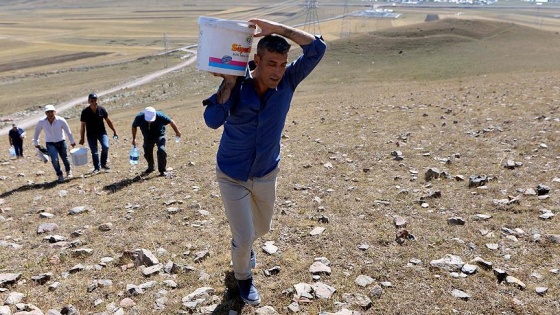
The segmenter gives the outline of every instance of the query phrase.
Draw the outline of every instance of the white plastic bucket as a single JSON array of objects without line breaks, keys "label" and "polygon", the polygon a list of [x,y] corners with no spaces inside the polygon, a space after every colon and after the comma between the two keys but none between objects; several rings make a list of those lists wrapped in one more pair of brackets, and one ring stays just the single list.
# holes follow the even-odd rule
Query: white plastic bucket
[{"label": "white plastic bucket", "polygon": [[198,18],[199,32],[197,54],[197,68],[200,70],[224,74],[241,76],[245,75],[245,71],[249,60],[253,39],[255,29],[252,23],[244,21],[226,20],[202,16]]},{"label": "white plastic bucket", "polygon": [[42,162],[47,163],[50,159],[49,155],[40,151],[41,150],[37,149],[37,156]]},{"label": "white plastic bucket", "polygon": [[74,148],[70,150],[71,158],[72,156],[72,161],[73,165],[78,166],[84,165],[87,164],[88,160],[87,153],[88,153],[88,149],[84,147],[79,147],[81,148]]}]

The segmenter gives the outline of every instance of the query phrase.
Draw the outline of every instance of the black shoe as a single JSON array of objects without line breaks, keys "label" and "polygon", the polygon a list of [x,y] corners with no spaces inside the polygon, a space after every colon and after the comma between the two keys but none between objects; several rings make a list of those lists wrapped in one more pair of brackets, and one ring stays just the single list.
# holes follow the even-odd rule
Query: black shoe
[{"label": "black shoe", "polygon": [[104,170],[108,170],[112,169],[108,166],[107,165],[100,167],[103,168]]},{"label": "black shoe", "polygon": [[97,174],[101,171],[100,170],[99,168],[94,168],[94,171],[93,169],[92,174]]},{"label": "black shoe", "polygon": [[163,177],[167,176],[167,173],[165,172],[160,172],[159,176]]},{"label": "black shoe", "polygon": [[148,168],[143,172],[146,174],[148,174],[154,172],[154,169],[152,168]]},{"label": "black shoe", "polygon": [[241,298],[245,303],[252,305],[256,305],[260,304],[261,301],[259,293],[256,287],[254,286],[252,277],[246,280],[237,280]]}]

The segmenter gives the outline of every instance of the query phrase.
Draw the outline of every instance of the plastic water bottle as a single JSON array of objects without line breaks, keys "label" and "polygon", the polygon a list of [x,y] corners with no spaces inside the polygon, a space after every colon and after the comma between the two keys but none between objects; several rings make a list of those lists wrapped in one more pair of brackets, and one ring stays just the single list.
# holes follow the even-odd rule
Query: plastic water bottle
[{"label": "plastic water bottle", "polygon": [[12,158],[16,156],[16,152],[14,146],[11,146],[9,149],[10,158]]},{"label": "plastic water bottle", "polygon": [[134,165],[138,164],[139,156],[139,151],[137,147],[135,146],[133,146],[130,151],[130,164],[133,165]]},{"label": "plastic water bottle", "polygon": [[178,143],[180,142],[181,138],[181,137],[176,136],[175,138],[175,142]]},{"label": "plastic water bottle", "polygon": [[115,141],[118,140],[118,136],[116,135],[114,135],[113,138]]}]

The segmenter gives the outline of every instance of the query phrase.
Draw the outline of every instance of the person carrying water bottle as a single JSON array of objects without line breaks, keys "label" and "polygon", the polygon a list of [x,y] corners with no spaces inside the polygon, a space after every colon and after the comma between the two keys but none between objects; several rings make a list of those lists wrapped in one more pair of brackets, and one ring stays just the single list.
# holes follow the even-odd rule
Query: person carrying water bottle
[{"label": "person carrying water bottle", "polygon": [[[254,37],[262,37],[258,42],[257,51],[252,62],[255,67],[249,67],[244,76],[215,74],[223,79],[216,93],[202,102],[206,107],[203,116],[208,127],[215,129],[224,126],[217,154],[216,176],[232,236],[231,245],[232,266],[242,300],[246,303],[253,305],[259,304],[261,299],[253,280],[252,268],[257,264],[253,244],[256,239],[266,234],[270,230],[276,196],[276,182],[279,169],[281,136],[296,87],[306,78],[319,63],[326,51],[326,44],[321,36],[316,36],[295,28],[274,22],[260,19],[248,20],[261,29]],[[288,64],[288,53],[291,46],[285,38],[289,39],[301,47],[303,53],[296,59]]]},{"label": "person carrying water bottle", "polygon": [[13,146],[15,151],[15,155],[16,155],[18,159],[23,157],[23,140],[25,136],[25,131],[21,128],[17,127],[17,125],[13,123],[12,128],[9,132],[9,140],[10,146]]},{"label": "person carrying water bottle", "polygon": [[[84,145],[84,136],[87,130],[87,141],[91,151],[92,159],[94,168],[92,173],[98,173],[101,168],[107,171],[111,169],[107,164],[109,145],[109,140],[104,123],[104,119],[111,130],[112,130],[114,139],[118,138],[117,132],[104,107],[97,105],[98,96],[94,93],[88,95],[88,104],[90,105],[82,110],[80,119],[81,123],[80,136],[79,144]],[[98,142],[101,144],[101,157],[99,157]]]},{"label": "person carrying water bottle", "polygon": [[153,149],[157,144],[157,154],[158,170],[161,176],[166,176],[167,159],[167,155],[165,147],[166,141],[165,135],[166,131],[166,127],[165,126],[169,124],[173,129],[177,138],[181,138],[181,134],[173,120],[162,112],[161,111],[157,111],[152,107],[146,107],[144,111],[140,112],[135,118],[132,124],[132,145],[136,147],[136,140],[137,130],[139,127],[144,139],[143,149],[144,151],[144,157],[148,163],[148,167],[143,173],[148,174],[154,172],[154,162]]}]

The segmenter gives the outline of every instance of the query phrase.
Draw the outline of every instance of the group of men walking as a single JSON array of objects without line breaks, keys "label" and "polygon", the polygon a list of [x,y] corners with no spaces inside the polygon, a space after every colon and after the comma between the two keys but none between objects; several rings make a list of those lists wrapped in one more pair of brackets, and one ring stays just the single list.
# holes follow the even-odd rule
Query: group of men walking
[{"label": "group of men walking", "polygon": [[[64,117],[56,115],[56,108],[52,105],[46,105],[44,109],[45,117],[37,123],[33,138],[33,145],[39,150],[48,156],[56,173],[58,182],[63,182],[65,177],[59,161],[62,161],[67,178],[73,178],[72,168],[68,154],[68,146],[66,140],[68,140],[71,146],[75,147],[76,143],[69,125]],[[83,109],[80,116],[81,127],[79,144],[84,145],[86,138],[90,150],[93,166],[92,174],[99,173],[102,169],[108,172],[111,168],[108,164],[108,155],[110,143],[105,124],[112,130],[114,140],[118,139],[118,133],[105,108],[97,104],[98,96],[92,92],[88,97],[88,106]],[[144,156],[148,164],[145,174],[155,171],[153,149],[157,144],[157,152],[158,170],[162,176],[166,175],[167,157],[165,146],[165,126],[169,124],[174,129],[177,138],[181,135],[174,121],[163,113],[157,111],[152,107],[148,107],[136,116],[132,124],[132,145],[136,147],[136,137],[137,131],[139,127],[144,138]],[[10,145],[14,147],[17,157],[23,157],[23,140],[25,131],[14,124],[9,133]],[[44,132],[45,148],[39,144],[40,133]]]},{"label": "group of men walking", "polygon": [[[256,305],[262,301],[251,271],[256,265],[256,254],[253,248],[254,241],[269,232],[271,228],[276,192],[276,183],[279,172],[280,152],[280,140],[293,95],[297,87],[316,67],[326,52],[326,44],[321,36],[316,36],[283,24],[261,19],[251,19],[250,23],[261,30],[253,36],[262,37],[257,46],[257,52],[247,68],[244,76],[238,76],[213,73],[223,79],[216,93],[203,101],[205,123],[212,129],[224,127],[217,154],[216,176],[231,234],[231,254],[233,271],[237,282],[240,297],[245,303]],[[165,126],[169,124],[180,138],[180,132],[172,119],[148,106],[144,111],[136,116],[132,124],[132,145],[136,145],[137,127],[141,130],[144,140],[144,156],[148,163],[147,174],[155,171],[152,148],[157,145],[158,171],[164,176],[167,159],[165,151]],[[109,141],[104,124],[104,120],[117,138],[117,132],[105,109],[97,104],[97,95],[90,94],[88,100],[89,106],[82,111],[79,143],[83,145],[85,133],[90,147],[94,165],[94,172],[109,168],[107,161]],[[54,106],[48,105],[45,109],[46,117],[37,124],[34,136],[34,145],[38,147],[38,137],[41,130],[45,132],[47,149],[60,182],[63,174],[58,164],[58,154],[63,160],[68,177],[72,175],[66,152],[65,134],[73,147],[75,143],[65,119],[56,116]],[[303,52],[298,58],[288,64],[288,53],[291,47],[286,38],[300,46]],[[101,147],[101,157],[99,158],[98,141]]]}]

